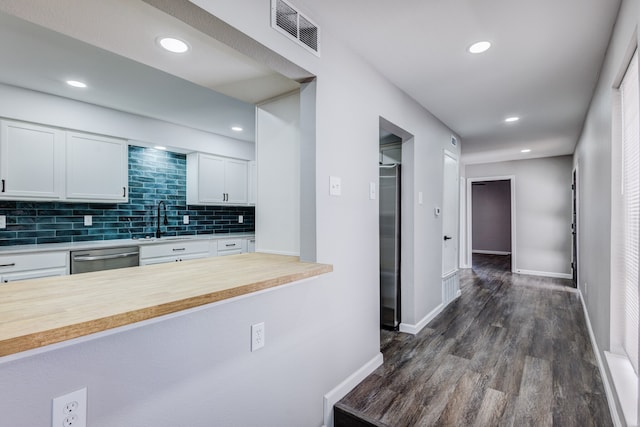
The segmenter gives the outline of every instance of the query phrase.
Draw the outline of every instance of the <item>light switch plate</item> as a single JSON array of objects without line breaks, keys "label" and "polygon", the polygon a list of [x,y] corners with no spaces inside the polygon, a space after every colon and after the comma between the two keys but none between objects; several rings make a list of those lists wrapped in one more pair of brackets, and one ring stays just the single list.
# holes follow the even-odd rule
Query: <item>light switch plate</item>
[{"label": "light switch plate", "polygon": [[183,223],[184,225],[188,225],[189,223],[189,215],[183,215]]},{"label": "light switch plate", "polygon": [[423,192],[418,192],[418,204],[421,205],[423,204]]},{"label": "light switch plate", "polygon": [[92,216],[90,215],[85,215],[84,218],[84,226],[92,226]]},{"label": "light switch plate", "polygon": [[335,196],[340,196],[341,194],[341,179],[340,177],[336,177],[330,176],[330,195]]},{"label": "light switch plate", "polygon": [[5,229],[6,227],[6,216],[4,215],[0,215],[0,229]]},{"label": "light switch plate", "polygon": [[375,200],[376,198],[376,183],[374,182],[370,182],[369,191],[369,196],[370,200]]},{"label": "light switch plate", "polygon": [[241,224],[244,222],[243,217],[243,215],[239,215],[238,218],[238,223]]}]

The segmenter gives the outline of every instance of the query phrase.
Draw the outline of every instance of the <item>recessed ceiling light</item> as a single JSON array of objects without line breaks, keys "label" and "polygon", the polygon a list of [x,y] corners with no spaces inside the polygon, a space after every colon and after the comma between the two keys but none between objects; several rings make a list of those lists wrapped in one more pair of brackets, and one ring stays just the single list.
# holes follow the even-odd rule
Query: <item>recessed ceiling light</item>
[{"label": "recessed ceiling light", "polygon": [[468,49],[469,52],[475,54],[482,53],[486,51],[491,47],[491,43],[488,41],[480,41],[471,45]]},{"label": "recessed ceiling light", "polygon": [[505,122],[509,123],[518,121],[520,118],[516,116],[511,116],[513,117],[509,117],[505,119]]},{"label": "recessed ceiling light", "polygon": [[240,132],[243,131],[243,128],[238,126],[234,126],[230,129],[236,132]]},{"label": "recessed ceiling light", "polygon": [[87,86],[87,84],[83,82],[75,80],[67,80],[66,83],[70,86],[77,88],[86,88]]},{"label": "recessed ceiling light", "polygon": [[166,150],[166,147],[162,146],[155,146],[154,148],[158,150]]},{"label": "recessed ceiling light", "polygon": [[189,47],[187,43],[181,40],[175,38],[169,37],[163,37],[158,39],[159,45],[166,50],[173,53],[183,53],[188,51]]},{"label": "recessed ceiling light", "polygon": [[522,148],[521,153],[527,153],[531,152],[531,149],[523,149]]}]

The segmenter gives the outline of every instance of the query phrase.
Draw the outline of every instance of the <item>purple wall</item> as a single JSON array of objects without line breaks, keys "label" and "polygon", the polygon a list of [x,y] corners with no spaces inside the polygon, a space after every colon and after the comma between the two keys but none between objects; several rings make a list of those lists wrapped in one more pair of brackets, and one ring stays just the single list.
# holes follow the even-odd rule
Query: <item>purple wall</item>
[{"label": "purple wall", "polygon": [[501,181],[489,181],[472,184],[472,251],[480,251],[511,252],[511,196],[510,181],[505,180]]}]

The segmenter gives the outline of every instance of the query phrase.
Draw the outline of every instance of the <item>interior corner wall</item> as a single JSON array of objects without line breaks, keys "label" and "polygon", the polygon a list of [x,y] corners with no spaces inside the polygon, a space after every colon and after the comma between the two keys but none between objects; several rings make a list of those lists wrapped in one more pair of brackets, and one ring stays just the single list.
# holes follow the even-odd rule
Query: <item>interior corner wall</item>
[{"label": "interior corner wall", "polygon": [[477,178],[515,175],[515,220],[516,246],[514,251],[516,260],[515,271],[534,274],[565,277],[570,275],[571,251],[571,192],[572,160],[571,156],[556,157],[493,163],[465,165],[465,178]]},{"label": "interior corner wall", "polygon": [[256,148],[257,170],[257,197],[255,223],[256,227],[256,251],[260,252],[299,256],[300,252],[300,94],[296,92],[261,104],[256,107]]},{"label": "interior corner wall", "polygon": [[472,186],[472,251],[480,251],[506,253],[511,253],[511,182],[506,180],[488,181],[480,185],[476,184]]},{"label": "interior corner wall", "polygon": [[623,0],[595,90],[574,155],[574,162],[578,170],[578,243],[579,287],[584,299],[594,336],[603,360],[603,352],[610,349],[611,309],[610,305],[611,291],[611,258],[612,172],[618,165],[612,165],[612,116],[614,97],[614,89],[624,71],[633,51],[633,47],[638,45],[637,30],[640,20],[640,8],[636,0]]}]

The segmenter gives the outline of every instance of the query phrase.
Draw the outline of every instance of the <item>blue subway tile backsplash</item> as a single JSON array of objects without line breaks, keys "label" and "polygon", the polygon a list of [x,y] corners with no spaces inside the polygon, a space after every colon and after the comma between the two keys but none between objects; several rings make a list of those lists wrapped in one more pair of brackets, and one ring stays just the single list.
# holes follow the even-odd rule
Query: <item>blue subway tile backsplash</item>
[{"label": "blue subway tile backsplash", "polygon": [[[194,206],[186,204],[186,155],[143,147],[129,146],[129,202],[120,204],[5,201],[0,201],[0,215],[6,215],[7,228],[0,231],[0,246],[31,244],[77,242],[82,241],[142,238],[155,235],[157,207],[159,201],[164,200],[167,206],[168,226],[160,225],[164,236],[242,232],[255,232],[255,208],[251,206]],[[84,226],[84,215],[92,215],[93,226]],[[183,226],[183,215],[189,215],[190,224]],[[243,224],[238,223],[238,215],[243,215]]]}]

